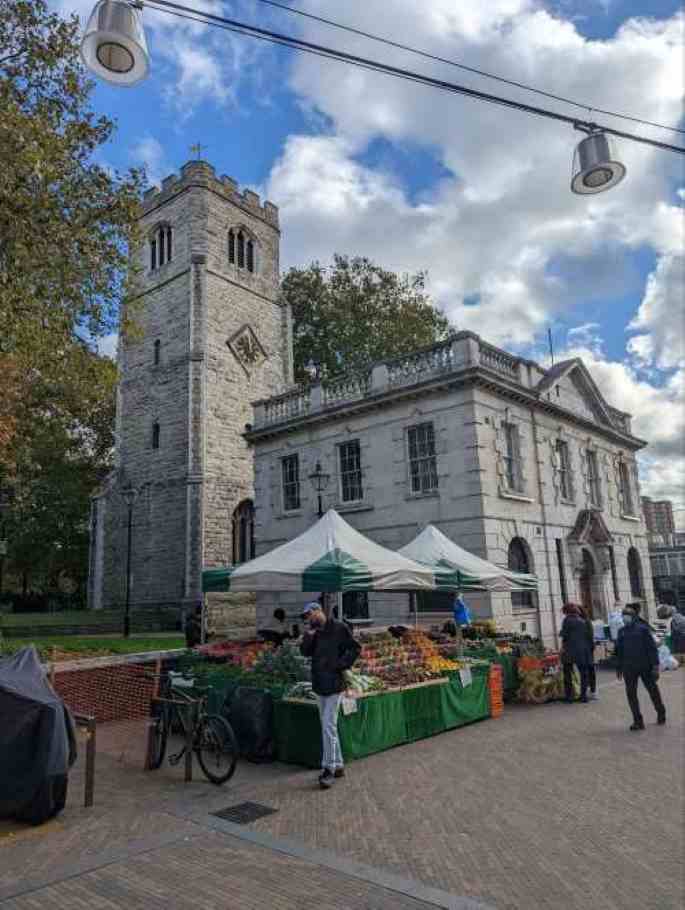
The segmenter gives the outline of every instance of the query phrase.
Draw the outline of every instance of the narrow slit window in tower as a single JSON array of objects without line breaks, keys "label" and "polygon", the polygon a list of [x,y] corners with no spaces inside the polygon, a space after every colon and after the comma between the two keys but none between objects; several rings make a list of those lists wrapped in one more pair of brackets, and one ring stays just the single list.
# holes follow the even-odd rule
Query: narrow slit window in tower
[{"label": "narrow slit window in tower", "polygon": [[237,264],[239,268],[244,268],[245,264],[245,239],[243,233],[239,231],[237,238]]}]

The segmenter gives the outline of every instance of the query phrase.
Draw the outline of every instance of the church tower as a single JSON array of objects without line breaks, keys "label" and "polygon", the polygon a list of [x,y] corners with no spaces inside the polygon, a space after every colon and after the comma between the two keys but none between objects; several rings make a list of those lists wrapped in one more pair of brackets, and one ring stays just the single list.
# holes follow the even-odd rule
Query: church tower
[{"label": "church tower", "polygon": [[202,567],[242,561],[253,556],[253,456],[242,435],[251,417],[251,401],[278,393],[292,378],[289,314],[278,302],[280,237],[277,208],[247,189],[242,192],[230,177],[217,177],[211,164],[194,160],[145,194],[141,222],[143,241],[138,268],[138,294],[130,308],[134,331],[119,351],[120,382],[118,391],[116,466],[101,492],[94,498],[91,519],[90,605],[96,608],[122,607],[125,601],[129,506],[131,510],[130,599],[133,609],[163,605],[176,606],[196,601],[200,597]]}]

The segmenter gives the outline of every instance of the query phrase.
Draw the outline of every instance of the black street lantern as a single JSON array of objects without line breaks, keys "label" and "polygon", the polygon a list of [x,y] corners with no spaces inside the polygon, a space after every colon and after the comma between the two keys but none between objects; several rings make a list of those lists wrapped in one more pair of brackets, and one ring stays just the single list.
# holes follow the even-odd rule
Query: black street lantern
[{"label": "black street lantern", "polygon": [[128,511],[127,526],[127,549],[126,572],[126,584],[125,605],[123,634],[125,639],[130,636],[130,603],[131,581],[131,561],[132,539],[132,520],[133,508],[138,492],[132,485],[122,490],[122,495],[127,506]]},{"label": "black street lantern", "polygon": [[322,470],[320,462],[317,460],[314,472],[308,476],[318,497],[318,516],[320,519],[323,515],[322,498],[322,493],[326,488],[330,479],[330,475]]}]

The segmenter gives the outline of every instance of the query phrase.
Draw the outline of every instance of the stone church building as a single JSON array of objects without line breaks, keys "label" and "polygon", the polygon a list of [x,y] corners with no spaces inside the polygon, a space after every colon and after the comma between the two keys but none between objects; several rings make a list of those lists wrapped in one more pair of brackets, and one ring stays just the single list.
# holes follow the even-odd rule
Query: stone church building
[{"label": "stone church building", "polygon": [[225,176],[218,178],[210,164],[194,160],[144,195],[142,225],[144,241],[138,264],[140,292],[133,306],[134,338],[120,344],[115,469],[92,503],[89,599],[93,608],[121,607],[125,601],[129,498],[131,502],[131,602],[134,608],[195,603],[200,597],[202,564],[219,565],[244,559],[253,553],[253,456],[242,434],[252,416],[251,401],[280,391],[292,382],[288,314],[278,303],[280,234],[277,208]]},{"label": "stone church building", "polygon": [[[324,508],[334,507],[357,529],[393,550],[405,545],[430,521],[464,548],[493,562],[539,576],[539,592],[470,597],[475,613],[495,616],[502,626],[555,639],[564,599],[581,600],[597,619],[625,601],[640,599],[653,611],[653,591],[635,455],[646,443],[632,435],[630,416],[606,403],[581,360],[563,362],[548,370],[494,347],[473,333],[461,332],[428,349],[373,365],[362,374],[294,387],[290,313],[279,305],[279,228],[277,208],[195,160],[145,194],[142,218],[144,241],[139,268],[141,288],[132,313],[138,332],[120,346],[115,469],[92,502],[89,595],[94,608],[121,607],[125,600],[129,509],[131,521],[131,603],[134,608],[189,605],[200,598],[202,567],[242,562],[293,538],[317,519],[318,497],[310,478],[318,465],[328,481],[321,494]],[[357,623],[409,621],[416,609],[428,620],[450,607],[444,596],[346,595],[340,607]],[[258,596],[259,622],[279,604],[296,617],[306,595]]]}]

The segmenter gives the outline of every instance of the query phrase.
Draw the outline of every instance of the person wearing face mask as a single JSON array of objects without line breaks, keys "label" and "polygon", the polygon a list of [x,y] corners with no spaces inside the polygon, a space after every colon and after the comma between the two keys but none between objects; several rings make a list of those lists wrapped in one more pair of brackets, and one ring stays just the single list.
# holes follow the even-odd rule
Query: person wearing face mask
[{"label": "person wearing face mask", "polygon": [[327,619],[325,613],[315,604],[307,604],[303,611],[303,619],[309,623],[310,630],[304,634],[301,646],[301,653],[312,660],[312,688],[317,698],[321,723],[323,749],[321,774],[318,779],[321,789],[329,789],[336,779],[344,776],[343,758],[338,736],[337,720],[342,694],[346,687],[344,671],[351,668],[359,655],[361,647],[354,639],[347,625],[332,617]]},{"label": "person wearing face mask", "polygon": [[637,694],[637,682],[641,679],[649,694],[657,714],[657,723],[663,725],[666,721],[666,712],[657,683],[659,676],[659,661],[657,647],[648,624],[640,620],[638,612],[630,604],[623,608],[623,618],[624,626],[619,631],[616,646],[617,677],[624,680],[627,698],[633,717],[633,723],[630,727],[631,732],[645,729]]}]

